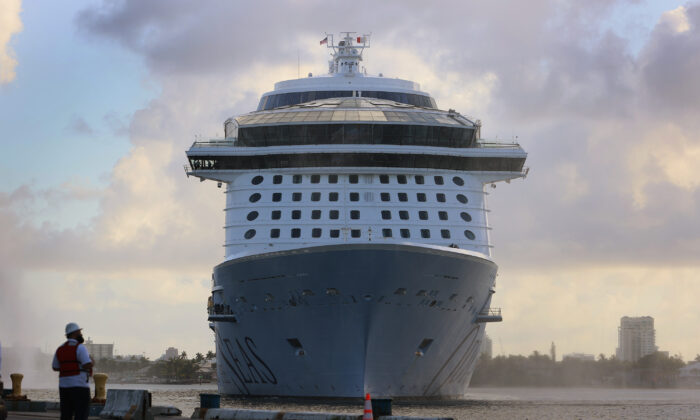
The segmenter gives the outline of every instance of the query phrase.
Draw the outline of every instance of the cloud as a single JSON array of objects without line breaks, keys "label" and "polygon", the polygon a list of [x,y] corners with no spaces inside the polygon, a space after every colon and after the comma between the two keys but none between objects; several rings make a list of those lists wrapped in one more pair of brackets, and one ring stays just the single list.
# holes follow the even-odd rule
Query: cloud
[{"label": "cloud", "polygon": [[700,78],[696,75],[700,74],[700,57],[696,53],[700,48],[700,5],[693,4],[686,7],[676,9],[664,15],[654,30],[650,40],[643,50],[640,59],[640,64],[646,95],[647,106],[656,111],[656,115],[672,118],[684,117],[693,120],[700,109]]},{"label": "cloud", "polygon": [[18,63],[10,44],[13,35],[20,32],[23,28],[22,22],[20,17],[21,9],[21,0],[4,0],[0,6],[0,84],[8,83],[14,80],[16,76],[15,69]]},{"label": "cloud", "polygon": [[94,131],[84,118],[78,116],[74,116],[67,127],[68,131],[74,134],[83,135],[93,135]]},{"label": "cloud", "polygon": [[688,20],[687,11],[684,6],[680,6],[677,8],[663,13],[660,19],[660,24],[667,27],[676,33],[680,33],[688,31],[690,29],[690,25]]}]

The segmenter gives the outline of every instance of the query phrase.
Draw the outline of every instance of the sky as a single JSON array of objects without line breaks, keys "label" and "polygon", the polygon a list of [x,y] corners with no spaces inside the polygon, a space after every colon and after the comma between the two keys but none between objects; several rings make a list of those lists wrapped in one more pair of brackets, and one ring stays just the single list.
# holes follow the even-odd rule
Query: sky
[{"label": "sky", "polygon": [[318,45],[327,32],[353,31],[372,34],[372,46],[364,55],[367,72],[417,81],[435,97],[439,107],[482,119],[484,137],[518,141],[528,152],[528,177],[489,189],[490,219],[499,274],[493,305],[503,308],[504,322],[487,326],[495,355],[546,352],[554,341],[559,355],[574,352],[614,355],[620,316],[654,316],[658,347],[691,361],[700,351],[700,257],[700,178],[695,174],[700,158],[700,2],[656,0],[533,0],[526,2],[439,1],[255,1],[111,0],[48,2],[4,0],[0,4],[0,122],[3,163],[0,168],[0,335],[3,346],[36,346],[51,351],[61,342],[66,322],[78,322],[95,342],[115,343],[116,353],[159,357],[171,345],[191,354],[213,350],[213,338],[205,317],[212,267],[223,260],[223,193],[213,184],[184,176],[185,152],[196,136],[221,137],[225,118],[254,110],[260,96],[279,81],[327,71],[327,49]]}]

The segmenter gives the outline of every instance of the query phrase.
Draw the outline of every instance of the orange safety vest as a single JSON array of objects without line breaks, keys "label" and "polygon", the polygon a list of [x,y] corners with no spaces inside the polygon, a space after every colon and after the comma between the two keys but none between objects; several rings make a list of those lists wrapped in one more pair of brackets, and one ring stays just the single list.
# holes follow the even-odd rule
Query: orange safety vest
[{"label": "orange safety vest", "polygon": [[77,376],[83,371],[88,372],[88,376],[92,376],[92,369],[85,370],[80,368],[80,364],[77,358],[77,352],[78,344],[73,345],[68,341],[58,348],[56,352],[56,356],[59,363],[59,377]]}]

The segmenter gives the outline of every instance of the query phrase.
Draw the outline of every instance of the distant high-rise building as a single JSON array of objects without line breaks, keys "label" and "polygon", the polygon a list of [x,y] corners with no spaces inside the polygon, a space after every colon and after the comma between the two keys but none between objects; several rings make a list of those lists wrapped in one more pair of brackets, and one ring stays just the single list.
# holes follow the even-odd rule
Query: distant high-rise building
[{"label": "distant high-rise building", "polygon": [[634,362],[645,356],[656,352],[658,349],[655,344],[655,336],[654,321],[653,317],[648,316],[640,317],[628,317],[626,316],[621,318],[620,325],[618,331],[618,347],[616,350],[616,355],[619,360],[625,361]]},{"label": "distant high-rise building", "polygon": [[554,342],[552,342],[550,349],[550,357],[553,362],[557,361],[556,360],[556,348]]},{"label": "distant high-rise building", "polygon": [[114,344],[97,344],[93,342],[89,337],[88,339],[84,344],[92,358],[95,360],[108,359],[113,359],[113,354]]},{"label": "distant high-rise building", "polygon": [[166,349],[165,354],[160,358],[166,360],[170,360],[178,357],[179,353],[177,348],[171,347],[170,347]]},{"label": "distant high-rise building", "polygon": [[486,354],[490,359],[492,356],[492,341],[488,335],[484,334],[481,345],[480,352],[482,354]]}]

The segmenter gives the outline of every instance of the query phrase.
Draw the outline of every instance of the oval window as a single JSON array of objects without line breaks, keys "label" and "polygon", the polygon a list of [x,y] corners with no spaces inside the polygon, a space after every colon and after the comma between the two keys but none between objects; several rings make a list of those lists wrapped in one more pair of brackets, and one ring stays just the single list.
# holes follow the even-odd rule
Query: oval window
[{"label": "oval window", "polygon": [[253,203],[254,203],[260,200],[261,196],[261,194],[259,193],[254,193],[249,197],[249,201]]},{"label": "oval window", "polygon": [[464,180],[460,177],[456,176],[452,178],[454,183],[455,184],[459,186],[463,186],[464,184]]},{"label": "oval window", "polygon": [[245,232],[244,237],[246,239],[251,239],[255,236],[256,232],[254,229],[249,229],[249,230]]},{"label": "oval window", "polygon": [[467,222],[469,222],[473,219],[472,218],[467,212],[463,212],[460,214],[462,219]]},{"label": "oval window", "polygon": [[252,212],[248,213],[247,218],[248,221],[252,221],[256,219],[258,216],[259,215],[257,211],[250,211]]},{"label": "oval window", "polygon": [[263,182],[263,176],[258,175],[253,178],[251,182],[252,182],[253,185],[257,185]]},{"label": "oval window", "polygon": [[471,240],[474,240],[475,238],[475,234],[470,230],[465,230],[464,233],[465,237]]},{"label": "oval window", "polygon": [[460,203],[465,204],[469,201],[468,200],[466,196],[462,194],[457,194],[456,198]]}]

